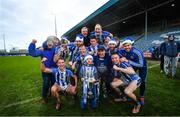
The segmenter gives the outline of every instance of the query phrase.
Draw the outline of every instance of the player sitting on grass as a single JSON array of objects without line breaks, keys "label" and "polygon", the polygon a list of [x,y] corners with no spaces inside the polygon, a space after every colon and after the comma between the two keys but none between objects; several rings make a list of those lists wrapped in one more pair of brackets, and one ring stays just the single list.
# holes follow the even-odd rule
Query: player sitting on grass
[{"label": "player sitting on grass", "polygon": [[[112,61],[114,64],[113,68],[116,75],[114,75],[114,78],[112,83],[111,84],[112,88],[116,90],[116,91],[120,93],[118,87],[119,89],[119,86],[125,85],[125,89],[124,92],[128,97],[132,98],[135,104],[133,109],[132,112],[133,113],[138,113],[140,110],[141,105],[139,101],[138,101],[136,96],[133,92],[139,87],[141,82],[141,78],[136,74],[134,70],[130,65],[128,62],[122,62],[122,61],[118,54],[117,53],[113,53],[115,54],[112,54]],[[118,73],[120,77],[118,78],[116,78],[116,76]]]},{"label": "player sitting on grass", "polygon": [[87,55],[84,59],[84,66],[83,64],[80,70],[80,77],[83,83],[82,92],[83,90],[82,94],[82,98],[80,104],[81,108],[84,109],[86,108],[88,101],[89,98],[91,101],[91,106],[92,108],[96,108],[97,106],[97,102],[99,94],[98,86],[97,81],[97,70],[95,66],[93,64],[93,57],[91,55]]},{"label": "player sitting on grass", "polygon": [[[66,70],[65,64],[65,60],[63,58],[59,58],[57,61],[57,64],[58,68],[46,68],[44,64],[41,64],[41,70],[42,68],[43,72],[48,73],[53,73],[55,76],[55,82],[51,89],[52,96],[56,98],[56,108],[57,110],[60,109],[61,105],[60,104],[59,92],[62,91],[69,94],[74,95],[76,95],[77,91],[76,89],[77,87],[77,77],[74,75],[73,75],[72,71],[71,71],[67,69]],[[70,80],[70,78],[73,78],[75,81],[75,86],[71,85]],[[47,60],[46,58],[43,58],[42,61],[43,62]]]}]

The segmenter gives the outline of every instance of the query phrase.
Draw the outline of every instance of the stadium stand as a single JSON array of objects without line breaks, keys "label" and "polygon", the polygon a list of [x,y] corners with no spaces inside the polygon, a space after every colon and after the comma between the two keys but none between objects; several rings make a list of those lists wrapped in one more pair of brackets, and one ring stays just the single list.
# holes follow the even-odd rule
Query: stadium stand
[{"label": "stadium stand", "polygon": [[158,45],[163,41],[162,38],[163,35],[173,33],[176,37],[180,39],[179,33],[180,29],[180,14],[176,11],[180,11],[180,1],[176,0],[110,0],[105,4],[79,23],[73,27],[62,36],[68,36],[72,42],[76,34],[80,33],[80,29],[84,26],[88,27],[92,32],[96,23],[100,23],[102,26],[103,30],[106,30],[110,32],[115,36],[119,37],[121,39],[128,36],[132,36],[135,40],[135,46],[143,50],[143,51],[147,51],[148,49]]},{"label": "stadium stand", "polygon": [[154,30],[154,27],[158,25],[162,31],[163,30],[166,29],[173,25],[174,26],[180,25],[180,14],[174,11],[179,11],[180,7],[178,6],[180,5],[178,0],[126,0],[110,0],[105,4],[79,23],[64,34],[63,35],[63,36],[67,36],[71,39],[74,39],[75,35],[79,33],[80,33],[80,29],[84,26],[87,26],[90,30],[90,31],[94,30],[94,27],[96,23],[100,23],[102,25],[103,29],[113,33],[115,35],[113,36],[124,37],[130,35],[138,34],[140,35],[144,33],[145,34],[145,15],[147,12],[147,30],[149,30],[151,26]]},{"label": "stadium stand", "polygon": [[163,41],[163,36],[171,34],[174,34],[177,39],[176,40],[176,41],[180,41],[180,27],[176,27],[172,28],[168,28],[167,30],[163,31],[152,32],[148,32],[148,35],[146,40],[145,41],[144,37],[142,37],[135,42],[135,46],[143,50],[143,51],[147,51],[148,49],[152,47],[159,46]]},{"label": "stadium stand", "polygon": [[20,49],[16,50],[10,50],[10,52],[7,52],[3,50],[2,52],[0,49],[0,56],[27,56],[28,55],[28,51],[25,49]]}]

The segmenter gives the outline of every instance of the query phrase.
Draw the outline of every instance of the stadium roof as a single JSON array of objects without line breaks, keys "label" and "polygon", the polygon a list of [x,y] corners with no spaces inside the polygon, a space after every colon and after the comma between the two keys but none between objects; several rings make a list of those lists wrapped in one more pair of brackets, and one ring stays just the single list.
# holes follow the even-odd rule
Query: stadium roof
[{"label": "stadium roof", "polygon": [[127,29],[128,31],[130,27],[132,31],[132,32],[136,32],[136,30],[141,28],[144,27],[145,23],[145,13],[147,10],[148,16],[148,24],[150,24],[156,21],[163,20],[169,20],[179,18],[180,14],[176,11],[180,11],[180,7],[178,1],[179,0],[110,0],[105,4],[79,23],[64,34],[63,35],[63,36],[67,36],[72,40],[74,40],[76,34],[80,33],[80,29],[84,26],[89,27],[90,31],[94,30],[94,27],[96,23],[100,23],[102,25],[103,29],[111,32],[117,36],[120,36],[127,35]]}]

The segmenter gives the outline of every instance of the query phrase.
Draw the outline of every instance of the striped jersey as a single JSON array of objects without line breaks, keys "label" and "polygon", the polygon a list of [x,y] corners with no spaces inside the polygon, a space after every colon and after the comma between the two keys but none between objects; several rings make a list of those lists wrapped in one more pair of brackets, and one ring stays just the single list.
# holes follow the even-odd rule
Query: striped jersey
[{"label": "striped jersey", "polygon": [[92,78],[97,79],[97,70],[95,66],[91,65],[85,65],[85,64],[81,66],[80,73],[80,77],[82,78],[89,79],[87,78]]},{"label": "striped jersey", "polygon": [[[129,83],[134,80],[140,80],[140,77],[136,74],[129,74],[114,70],[114,76],[118,76],[118,78],[123,79],[121,80],[125,81]],[[127,62],[122,62],[116,66],[123,68],[131,67],[131,65]]]},{"label": "striped jersey", "polygon": [[58,85],[62,86],[66,86],[70,84],[70,78],[74,77],[73,76],[73,74],[71,70],[65,68],[65,70],[63,72],[61,71],[57,68],[53,68],[52,71],[52,72],[55,76],[55,81]]}]

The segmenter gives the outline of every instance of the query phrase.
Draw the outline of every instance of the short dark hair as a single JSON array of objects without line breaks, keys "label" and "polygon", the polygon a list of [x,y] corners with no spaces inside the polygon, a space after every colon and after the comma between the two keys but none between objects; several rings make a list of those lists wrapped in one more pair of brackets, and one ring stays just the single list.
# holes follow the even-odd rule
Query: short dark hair
[{"label": "short dark hair", "polygon": [[120,55],[116,52],[112,52],[114,53],[111,53],[111,57],[112,55],[116,55],[117,53],[118,57]]},{"label": "short dark hair", "polygon": [[120,54],[116,52],[114,52],[110,55],[113,56],[111,55],[116,55],[116,53],[119,57],[120,58],[124,57]]},{"label": "short dark hair", "polygon": [[90,35],[90,39],[96,39],[96,36],[94,35]]},{"label": "short dark hair", "polygon": [[56,62],[56,63],[60,60],[66,61],[65,60],[63,57],[59,57],[57,61]]}]

